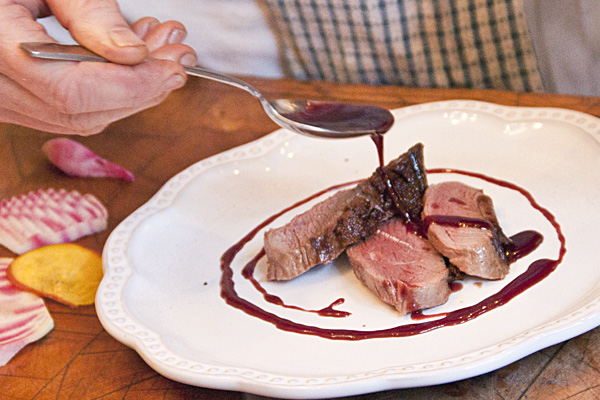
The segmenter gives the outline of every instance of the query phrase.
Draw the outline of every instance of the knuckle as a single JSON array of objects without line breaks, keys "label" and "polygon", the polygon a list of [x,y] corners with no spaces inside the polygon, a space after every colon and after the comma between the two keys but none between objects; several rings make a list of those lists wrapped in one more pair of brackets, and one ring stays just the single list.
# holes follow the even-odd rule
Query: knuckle
[{"label": "knuckle", "polygon": [[81,136],[90,136],[98,134],[104,131],[108,126],[108,124],[106,125],[98,126],[87,130],[81,131],[78,132],[78,135]]},{"label": "knuckle", "polygon": [[89,114],[69,114],[61,113],[58,118],[59,118],[58,124],[62,126],[65,132],[82,136],[87,136],[102,132],[110,123],[112,121],[105,121],[99,122]]},{"label": "knuckle", "polygon": [[3,21],[5,22],[18,21],[24,18],[31,18],[31,11],[23,5],[17,3],[13,3],[9,2],[8,4],[3,5]]}]

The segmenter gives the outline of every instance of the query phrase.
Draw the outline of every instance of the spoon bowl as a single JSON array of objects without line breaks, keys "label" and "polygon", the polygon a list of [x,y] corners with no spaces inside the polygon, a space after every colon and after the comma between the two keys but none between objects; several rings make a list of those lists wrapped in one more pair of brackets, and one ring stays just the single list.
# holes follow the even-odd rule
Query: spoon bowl
[{"label": "spoon bowl", "polygon": [[394,122],[394,118],[390,111],[381,107],[325,101],[277,99],[268,102],[277,114],[270,117],[273,119],[277,118],[280,122],[286,122],[288,129],[307,135],[331,138],[346,138],[367,135],[382,135],[390,129]]},{"label": "spoon bowl", "polygon": [[[304,135],[325,138],[348,138],[369,135],[382,135],[390,129],[394,122],[394,118],[391,112],[383,107],[324,101],[281,99],[268,101],[261,92],[246,82],[234,77],[197,67],[184,67],[187,74],[216,81],[234,86],[247,91],[259,100],[265,112],[275,123],[284,128]],[[19,45],[25,52],[34,57],[52,60],[109,62],[109,61],[79,45],[69,45],[39,42],[30,42]]]}]

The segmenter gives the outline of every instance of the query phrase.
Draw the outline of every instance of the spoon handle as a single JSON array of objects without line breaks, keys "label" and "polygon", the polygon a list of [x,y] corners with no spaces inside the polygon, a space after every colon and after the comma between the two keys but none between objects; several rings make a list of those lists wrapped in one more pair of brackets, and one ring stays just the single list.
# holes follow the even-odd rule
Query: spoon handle
[{"label": "spoon handle", "polygon": [[[46,42],[27,42],[20,44],[21,49],[31,56],[38,58],[53,60],[74,61],[110,62],[108,60],[79,45],[69,45]],[[264,96],[255,88],[246,82],[234,77],[197,67],[186,67],[185,68],[187,74],[220,82],[245,90],[257,98],[262,102],[266,102]]]}]

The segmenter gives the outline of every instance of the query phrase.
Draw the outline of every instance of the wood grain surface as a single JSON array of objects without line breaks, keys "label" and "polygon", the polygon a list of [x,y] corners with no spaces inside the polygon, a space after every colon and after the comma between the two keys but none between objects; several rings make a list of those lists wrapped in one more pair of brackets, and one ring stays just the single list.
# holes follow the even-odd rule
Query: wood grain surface
[{"label": "wood grain surface", "polygon": [[[173,94],[161,105],[113,124],[101,134],[77,139],[100,155],[133,171],[136,177],[135,183],[128,183],[113,179],[81,179],[68,177],[49,164],[41,151],[42,144],[54,135],[14,125],[0,124],[0,198],[6,198],[40,188],[67,188],[95,194],[106,206],[111,214],[107,231],[76,241],[100,253],[109,234],[119,222],[143,204],[173,175],[199,160],[263,136],[277,128],[264,114],[257,101],[243,91],[201,79],[191,78],[186,86]],[[132,350],[113,339],[101,326],[93,306],[72,308],[48,301],[48,306],[55,321],[55,328],[44,338],[20,351],[6,366],[0,368],[0,399],[225,399],[262,398],[252,395],[193,387],[169,380],[156,373]],[[458,382],[437,386],[382,392],[352,397],[361,399],[600,399],[600,327],[588,333],[545,349],[491,373]],[[600,99],[591,97],[510,93],[493,91],[446,90],[340,85],[326,83],[249,79],[269,98],[287,97],[337,100],[380,105],[391,109],[413,104],[449,99],[472,99],[516,106],[562,107],[600,116]],[[0,246],[0,256],[13,257],[11,252]]]}]

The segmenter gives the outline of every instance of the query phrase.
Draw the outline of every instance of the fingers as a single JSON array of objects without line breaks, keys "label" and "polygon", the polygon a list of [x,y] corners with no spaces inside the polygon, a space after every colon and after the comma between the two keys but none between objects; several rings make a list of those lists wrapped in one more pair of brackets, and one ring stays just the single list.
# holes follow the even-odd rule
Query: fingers
[{"label": "fingers", "polygon": [[131,28],[138,37],[144,39],[145,35],[149,33],[151,30],[156,28],[160,23],[157,18],[151,17],[144,17],[131,24]]},{"label": "fingers", "polygon": [[14,0],[16,4],[20,5],[26,8],[30,12],[31,16],[36,19],[46,17],[51,15],[52,13],[46,2],[42,0]]},{"label": "fingers", "polygon": [[146,43],[150,52],[149,57],[175,61],[185,66],[193,66],[197,64],[197,57],[192,48],[181,44],[187,34],[185,27],[179,21],[168,21],[161,24],[157,19],[150,17],[145,17],[135,22],[132,26],[132,30],[143,39]]},{"label": "fingers", "polygon": [[187,65],[195,64],[195,53],[191,48],[185,49],[179,45],[170,50],[169,45],[181,43],[187,34],[184,26],[179,21],[169,21],[162,23],[151,17],[142,18],[130,27],[123,18],[115,0],[97,0],[93,1],[79,0],[47,0],[57,18],[70,32],[73,37],[80,43],[91,50],[116,63],[131,65],[139,63],[148,56],[180,62],[180,60]]},{"label": "fingers", "polygon": [[124,19],[115,0],[46,0],[58,20],[71,34],[76,41],[93,51],[113,62],[130,65],[142,62],[148,56],[149,51],[143,40],[135,34]]},{"label": "fingers", "polygon": [[189,50],[191,49],[187,46],[182,44],[169,44],[171,45],[166,45],[150,53],[150,57],[157,59],[176,61],[177,62],[184,66],[195,66],[197,63],[197,58],[194,52]]},{"label": "fingers", "polygon": [[168,21],[161,23],[153,17],[145,17],[133,23],[132,28],[146,43],[150,51],[155,50],[165,45],[177,43],[182,43],[186,36],[187,32],[183,24],[177,21]]}]

